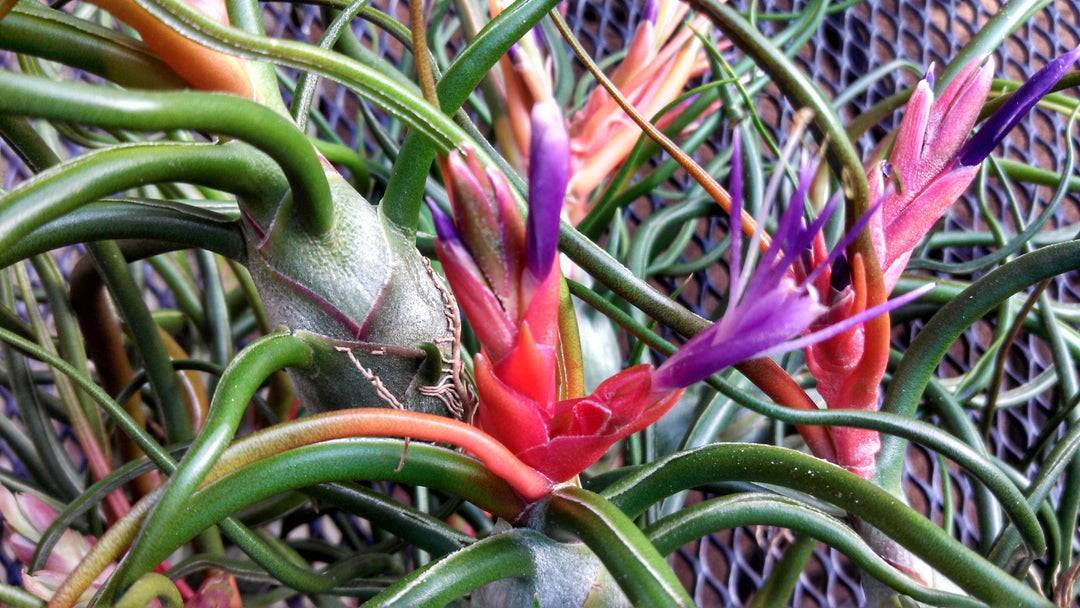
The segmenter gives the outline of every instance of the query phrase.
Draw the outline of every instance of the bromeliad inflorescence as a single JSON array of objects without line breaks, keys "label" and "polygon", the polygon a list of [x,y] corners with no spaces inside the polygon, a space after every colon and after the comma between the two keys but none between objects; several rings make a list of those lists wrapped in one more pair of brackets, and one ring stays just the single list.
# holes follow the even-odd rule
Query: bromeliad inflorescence
[{"label": "bromeliad inflorescence", "polygon": [[[642,364],[612,375],[587,397],[580,393],[580,359],[574,352],[573,322],[567,323],[569,306],[560,306],[560,275],[556,248],[559,211],[565,190],[566,139],[560,115],[533,111],[533,133],[547,133],[532,140],[528,221],[523,223],[508,184],[500,173],[482,168],[475,156],[451,155],[446,164],[455,216],[454,220],[432,205],[438,236],[436,249],[449,281],[483,348],[475,357],[479,426],[509,447],[524,462],[557,483],[568,480],[600,458],[613,443],[654,423],[676,403],[684,388],[717,371],[747,359],[783,353],[829,337],[920,294],[913,294],[806,336],[799,337],[825,310],[813,285],[816,274],[797,282],[788,270],[814,242],[835,204],[808,226],[802,219],[803,202],[814,173],[813,162],[803,165],[798,189],[790,202],[771,243],[760,259],[754,252],[764,236],[760,231],[753,236],[745,265],[741,260],[741,239],[733,234],[733,270],[731,304],[721,319],[693,339],[657,369]],[[733,179],[736,205],[732,217],[741,217],[741,176],[737,167]]]},{"label": "bromeliad inflorescence", "polygon": [[[873,203],[877,206],[869,227],[883,278],[883,294],[869,294],[865,260],[858,253],[839,266],[828,262],[823,238],[817,237],[808,267],[795,267],[796,275],[805,277],[810,267],[818,273],[814,283],[829,310],[812,327],[836,326],[863,312],[866,301],[883,301],[892,290],[912,254],[912,250],[969,186],[983,161],[1019,121],[1053,87],[1080,56],[1080,47],[1049,63],[1022,86],[969,138],[992,83],[994,60],[975,61],[966,66],[935,100],[933,65],[917,85],[907,105],[888,160],[874,163],[867,174]],[[818,390],[829,408],[877,410],[878,388],[885,371],[889,348],[888,324],[883,331],[858,324],[830,339],[805,348],[808,368],[818,381]],[[877,431],[839,427],[828,429],[838,463],[863,477],[871,477],[880,443]]]}]

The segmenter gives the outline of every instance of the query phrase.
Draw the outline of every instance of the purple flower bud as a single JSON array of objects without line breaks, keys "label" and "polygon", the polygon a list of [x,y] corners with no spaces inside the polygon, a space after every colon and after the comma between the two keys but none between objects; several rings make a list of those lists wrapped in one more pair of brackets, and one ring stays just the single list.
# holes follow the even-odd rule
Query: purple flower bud
[{"label": "purple flower bud", "polygon": [[830,275],[830,287],[837,292],[841,292],[851,285],[851,272],[846,255],[841,254],[832,263]]},{"label": "purple flower bud", "polygon": [[659,0],[646,0],[641,12],[640,21],[643,22],[648,21],[655,26],[658,17],[659,9]]},{"label": "purple flower bud", "polygon": [[935,70],[935,64],[931,62],[923,78],[928,84],[931,90],[933,90],[935,86],[935,81],[936,77]]},{"label": "purple flower bud", "polygon": [[426,201],[431,212],[434,225],[438,238],[444,241],[456,241],[460,240],[460,236],[452,219],[434,201],[427,199]]},{"label": "purple flower bud", "polygon": [[526,261],[528,270],[538,282],[546,277],[556,257],[561,211],[566,192],[569,175],[570,159],[569,139],[561,109],[552,97],[534,104],[531,114],[532,124],[529,169],[529,212],[526,223]]},{"label": "purple flower bud", "polygon": [[1042,68],[1018,89],[1012,95],[992,116],[985,121],[977,133],[965,143],[957,155],[957,160],[961,166],[975,166],[988,156],[1003,139],[1038,102],[1041,98],[1047,94],[1073,65],[1080,56],[1080,46],[1052,61]]},{"label": "purple flower bud", "polygon": [[524,52],[521,47],[520,43],[515,43],[508,49],[507,53],[512,63],[517,64],[519,63]]}]

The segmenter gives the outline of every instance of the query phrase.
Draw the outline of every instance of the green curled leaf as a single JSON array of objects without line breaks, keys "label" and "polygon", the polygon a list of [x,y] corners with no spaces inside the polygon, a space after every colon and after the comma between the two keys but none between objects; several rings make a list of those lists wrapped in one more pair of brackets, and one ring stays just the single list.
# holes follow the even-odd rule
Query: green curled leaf
[{"label": "green curled leaf", "polygon": [[993,605],[1000,605],[1004,601],[1021,606],[1044,606],[1048,605],[1038,592],[1018,581],[954,539],[944,531],[885,490],[841,468],[811,456],[785,448],[748,444],[716,444],[672,455],[642,466],[609,486],[602,494],[630,516],[635,516],[657,500],[674,492],[718,481],[753,482],[775,484],[805,493],[844,509],[882,532],[936,569],[948,572],[955,583],[974,596]]},{"label": "green curled leaf", "polygon": [[709,500],[688,507],[649,526],[644,532],[662,554],[666,555],[694,540],[720,531],[737,527],[762,525],[782,527],[808,535],[842,552],[862,570],[901,593],[934,606],[961,606],[974,608],[985,604],[972,598],[941,591],[918,584],[902,574],[873,551],[859,535],[835,518],[804,503],[786,497],[763,494],[738,494]]}]

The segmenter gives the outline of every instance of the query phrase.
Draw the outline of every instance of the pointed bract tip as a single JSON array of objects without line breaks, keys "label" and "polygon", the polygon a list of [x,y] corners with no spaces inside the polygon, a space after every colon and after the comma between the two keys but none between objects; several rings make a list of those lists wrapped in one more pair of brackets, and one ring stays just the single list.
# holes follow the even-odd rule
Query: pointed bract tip
[{"label": "pointed bract tip", "polygon": [[570,158],[569,138],[561,108],[552,97],[534,104],[531,114],[532,124],[529,169],[529,212],[526,223],[526,260],[528,268],[535,278],[543,280],[556,258],[561,212],[569,178]]},{"label": "pointed bract tip", "polygon": [[957,162],[962,166],[975,166],[987,157],[1005,137],[1023,118],[1058,82],[1080,57],[1080,45],[1072,50],[1047,64],[1016,90],[1008,100],[984,122],[977,133],[967,141],[957,154]]}]

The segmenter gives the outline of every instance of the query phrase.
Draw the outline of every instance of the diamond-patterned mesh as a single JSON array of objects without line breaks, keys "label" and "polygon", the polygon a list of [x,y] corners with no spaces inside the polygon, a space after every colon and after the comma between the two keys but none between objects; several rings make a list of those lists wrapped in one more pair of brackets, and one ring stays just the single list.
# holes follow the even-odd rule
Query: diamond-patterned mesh
[{"label": "diamond-patterned mesh", "polygon": [[[1000,7],[994,0],[871,0],[829,15],[796,58],[812,79],[835,97],[869,72],[898,58],[908,61],[915,71],[891,70],[839,110],[844,120],[850,120],[901,88],[912,85],[930,62],[945,64]],[[781,530],[738,529],[708,537],[681,549],[673,559],[677,571],[700,606],[745,605],[786,548],[790,538]],[[1022,81],[1045,62],[1080,43],[1080,10],[1073,3],[1057,2],[1023,26],[994,53],[1000,76]],[[911,504],[939,523],[944,512],[942,475],[951,481],[954,534],[971,547],[979,541],[970,480],[920,447],[910,448],[907,487]],[[621,48],[631,36],[641,5],[620,0],[570,0],[566,9],[567,20],[595,58]],[[819,546],[796,587],[793,606],[840,606],[866,603],[856,572],[841,554]],[[1057,393],[1045,389],[1016,404],[1001,402],[992,430],[992,450],[1007,463],[1017,464],[1039,433]],[[1004,145],[1004,156],[1055,171],[1063,168],[1067,120],[1058,115],[1036,109]],[[357,100],[340,87],[323,82],[318,103],[330,131],[350,145],[374,149],[370,129],[359,116]],[[959,203],[947,220],[948,231],[988,231],[990,218],[1016,232],[1017,224],[997,182],[992,180],[982,207],[974,194]],[[1004,390],[1020,392],[1054,365],[1042,340],[1023,333],[1009,350]],[[272,35],[314,40],[321,34],[318,9],[313,6],[266,4],[266,24]],[[945,377],[960,374],[984,355],[998,327],[984,320],[972,328],[948,355],[940,371]],[[726,271],[716,264],[680,296],[685,304],[706,315],[725,293]],[[789,129],[790,109],[776,96],[760,101],[759,110],[780,137]],[[1030,208],[1038,212],[1051,196],[1051,189],[1012,184],[1027,223]],[[723,219],[711,218],[696,232],[691,247],[703,252],[713,249],[726,231]],[[976,245],[935,249],[928,257],[950,263],[969,261],[995,248]],[[1080,280],[1074,274],[1057,279],[1049,288],[1052,300],[1074,304],[1080,301]],[[5,190],[28,176],[9,148],[3,145],[2,169]],[[1069,195],[1047,227],[1075,226],[1080,218],[1080,204]],[[897,114],[858,140],[866,152],[900,119]],[[639,204],[627,211],[629,224],[636,226],[650,211]],[[896,342],[901,347],[917,333],[922,323],[914,320]],[[389,0],[389,12],[408,22],[404,3]],[[809,3],[789,0],[769,10],[800,10]],[[401,47],[381,33],[377,48],[395,50]],[[761,22],[766,32],[776,31],[786,24]]]}]

